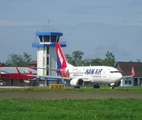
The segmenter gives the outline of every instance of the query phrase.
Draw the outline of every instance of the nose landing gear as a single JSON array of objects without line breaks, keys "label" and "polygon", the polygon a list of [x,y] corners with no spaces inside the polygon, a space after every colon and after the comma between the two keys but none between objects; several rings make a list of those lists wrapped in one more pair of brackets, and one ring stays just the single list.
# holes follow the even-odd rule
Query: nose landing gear
[{"label": "nose landing gear", "polygon": [[114,86],[110,86],[110,89],[114,89]]}]

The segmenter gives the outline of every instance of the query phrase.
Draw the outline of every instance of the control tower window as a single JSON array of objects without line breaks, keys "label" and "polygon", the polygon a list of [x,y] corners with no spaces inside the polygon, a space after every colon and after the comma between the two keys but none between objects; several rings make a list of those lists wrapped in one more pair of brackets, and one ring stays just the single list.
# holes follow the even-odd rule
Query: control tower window
[{"label": "control tower window", "polygon": [[43,42],[42,36],[39,36],[40,42]]},{"label": "control tower window", "polygon": [[49,65],[49,57],[47,57],[47,65]]},{"label": "control tower window", "polygon": [[51,36],[51,42],[55,42],[56,41],[56,37],[58,36]]},{"label": "control tower window", "polygon": [[[48,70],[46,71],[46,75],[49,75],[49,70]],[[48,66],[47,68],[48,69]]]},{"label": "control tower window", "polygon": [[47,47],[47,54],[49,54],[49,47]]},{"label": "control tower window", "polygon": [[44,36],[44,42],[49,42],[50,37],[48,36]]},{"label": "control tower window", "polygon": [[61,37],[57,36],[56,39],[57,42],[59,42],[59,38]]}]

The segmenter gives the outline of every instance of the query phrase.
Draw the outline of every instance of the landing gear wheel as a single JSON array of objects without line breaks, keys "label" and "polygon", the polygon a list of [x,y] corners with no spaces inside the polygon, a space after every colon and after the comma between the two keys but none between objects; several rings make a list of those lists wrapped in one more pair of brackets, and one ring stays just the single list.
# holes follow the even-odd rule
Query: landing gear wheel
[{"label": "landing gear wheel", "polygon": [[98,88],[99,90],[100,86],[98,84],[97,85],[93,85],[93,88]]},{"label": "landing gear wheel", "polygon": [[80,86],[76,86],[73,88],[78,88],[79,90]]},{"label": "landing gear wheel", "polygon": [[114,86],[110,86],[110,89],[114,89]]}]

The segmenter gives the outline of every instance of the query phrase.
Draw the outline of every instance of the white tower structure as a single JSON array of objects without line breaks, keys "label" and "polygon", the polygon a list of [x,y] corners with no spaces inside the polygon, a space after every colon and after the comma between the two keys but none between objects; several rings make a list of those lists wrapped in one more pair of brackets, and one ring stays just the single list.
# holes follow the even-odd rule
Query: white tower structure
[{"label": "white tower structure", "polygon": [[[37,69],[37,75],[42,75],[57,76],[57,73],[54,71],[47,70],[46,68],[53,68],[57,68],[57,58],[55,48],[55,42],[59,42],[60,36],[63,36],[63,33],[57,32],[36,32],[36,37],[38,37],[38,41],[36,38],[36,43],[35,41],[32,45],[32,47],[36,47],[37,49],[37,67],[40,68],[44,68],[46,69]],[[63,43],[60,43],[61,47],[66,47],[66,43],[65,42],[61,42]]]}]

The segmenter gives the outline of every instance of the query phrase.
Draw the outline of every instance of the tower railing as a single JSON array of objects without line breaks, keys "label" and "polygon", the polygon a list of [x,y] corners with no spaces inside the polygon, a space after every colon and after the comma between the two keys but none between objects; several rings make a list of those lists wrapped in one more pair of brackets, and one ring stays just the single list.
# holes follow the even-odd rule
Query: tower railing
[{"label": "tower railing", "polygon": [[[47,44],[54,46],[55,46],[55,43],[57,42],[39,42],[35,41],[37,42],[32,42],[32,46],[39,45],[45,45],[43,44],[49,45]],[[67,43],[65,42],[60,42],[59,41],[60,45],[63,45]]]}]

